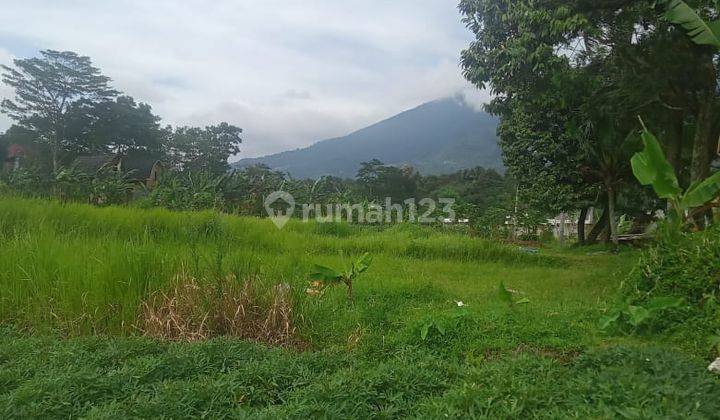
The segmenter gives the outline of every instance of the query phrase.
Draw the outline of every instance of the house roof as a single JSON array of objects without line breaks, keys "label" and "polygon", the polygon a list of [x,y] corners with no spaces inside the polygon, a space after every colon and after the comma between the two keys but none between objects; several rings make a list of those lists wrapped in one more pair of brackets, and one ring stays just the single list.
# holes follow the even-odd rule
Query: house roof
[{"label": "house roof", "polygon": [[27,149],[25,146],[18,144],[13,144],[15,143],[11,144],[7,147],[7,158],[24,157],[27,153]]},{"label": "house roof", "polygon": [[78,156],[73,162],[73,166],[82,171],[88,174],[92,174],[97,172],[105,166],[117,164],[119,158],[118,156],[104,155],[90,155],[88,156]]},{"label": "house roof", "polygon": [[139,151],[132,151],[123,156],[119,155],[95,155],[81,156],[75,159],[73,166],[88,174],[93,174],[107,166],[120,164],[120,168],[123,172],[130,173],[130,178],[138,180],[143,180],[149,178],[153,168],[157,164],[162,164],[155,156]]},{"label": "house roof", "polygon": [[161,162],[155,157],[149,154],[142,152],[128,152],[128,154],[122,158],[122,162],[121,167],[124,172],[132,172],[131,177],[137,179],[145,179],[150,177],[153,167],[157,164],[161,164]]}]

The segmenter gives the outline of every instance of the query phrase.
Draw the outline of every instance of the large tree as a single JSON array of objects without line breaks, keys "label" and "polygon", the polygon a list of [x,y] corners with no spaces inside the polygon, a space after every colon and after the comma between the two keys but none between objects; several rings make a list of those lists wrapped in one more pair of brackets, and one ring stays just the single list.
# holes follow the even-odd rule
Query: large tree
[{"label": "large tree", "polygon": [[78,154],[95,153],[124,153],[138,151],[157,155],[161,153],[164,137],[167,133],[160,125],[160,117],[153,114],[150,105],[136,102],[131,96],[120,96],[114,99],[95,103],[78,102],[68,111],[69,115],[66,133],[71,150]]},{"label": "large tree", "polygon": [[[714,70],[708,67],[707,47],[692,45],[683,31],[679,30],[648,2],[625,0],[594,2],[583,0],[464,0],[459,4],[466,23],[477,37],[463,53],[463,67],[467,78],[480,87],[490,86],[496,96],[488,108],[502,117],[500,135],[507,166],[535,196],[545,196],[547,205],[582,208],[595,184],[603,189],[604,206],[611,210],[618,195],[630,180],[627,161],[635,143],[629,134],[639,127],[636,117],[641,114],[659,131],[670,132],[676,166],[692,168],[688,178],[698,180],[709,167],[707,145],[713,136],[707,126],[708,110],[717,102],[715,84],[710,80]],[[693,147],[692,160],[681,161]],[[697,68],[704,69],[700,78],[697,74]],[[691,144],[682,141],[694,137]]]},{"label": "large tree", "polygon": [[388,197],[392,198],[397,203],[416,196],[419,174],[410,166],[398,167],[386,165],[377,159],[373,159],[370,161],[361,163],[360,167],[357,173],[356,179],[360,187],[363,189],[365,196],[372,200],[383,202]]},{"label": "large tree", "polygon": [[195,127],[178,127],[167,136],[164,146],[165,152],[172,165],[179,169],[200,172],[206,172],[217,175],[227,172],[229,168],[228,160],[230,156],[239,153],[240,149],[242,129],[224,122],[220,124],[203,128]]},{"label": "large tree", "polygon": [[2,111],[22,125],[37,132],[41,141],[47,144],[53,169],[57,173],[62,152],[67,148],[69,140],[66,135],[68,123],[68,111],[79,102],[97,102],[104,101],[116,96],[118,92],[109,86],[110,79],[102,74],[100,70],[92,65],[90,58],[68,51],[43,50],[38,57],[14,60],[14,67],[2,65],[4,71],[2,78],[3,82],[15,90],[15,99],[4,99],[1,105]]}]

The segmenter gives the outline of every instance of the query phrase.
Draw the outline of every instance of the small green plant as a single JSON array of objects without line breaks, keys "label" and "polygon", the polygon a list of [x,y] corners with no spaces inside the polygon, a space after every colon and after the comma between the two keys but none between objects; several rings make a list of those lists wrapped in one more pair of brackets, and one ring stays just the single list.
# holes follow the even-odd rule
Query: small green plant
[{"label": "small green plant", "polygon": [[651,299],[645,306],[633,305],[627,302],[617,306],[607,315],[602,317],[600,321],[600,328],[605,330],[615,325],[616,326],[628,325],[635,329],[639,328],[656,318],[659,314],[668,309],[680,307],[684,302],[684,298],[668,297],[659,297]]},{"label": "small green plant", "polygon": [[372,262],[372,258],[369,253],[365,253],[359,258],[351,263],[350,267],[345,268],[341,272],[328,267],[319,265],[314,265],[314,271],[311,275],[312,279],[320,282],[319,286],[323,288],[340,284],[345,284],[347,288],[348,300],[353,301],[353,283],[355,279],[369,268]]},{"label": "small green plant", "polygon": [[420,332],[420,336],[423,341],[425,341],[432,335],[433,331],[437,332],[440,336],[445,336],[448,329],[456,329],[465,322],[475,322],[465,305],[460,302],[459,301],[458,306],[450,316],[430,316],[426,318],[421,327]]},{"label": "small green plant", "polygon": [[420,335],[422,340],[425,341],[432,330],[437,331],[441,336],[445,335],[446,331],[444,323],[437,320],[429,320],[422,325]]},{"label": "small green plant", "polygon": [[720,355],[720,330],[717,330],[715,334],[708,339],[710,346],[711,344],[711,349],[715,354],[716,355]]},{"label": "small green plant", "polygon": [[513,295],[519,293],[517,292],[506,288],[503,282],[500,282],[498,289],[498,295],[501,301],[506,303],[511,306],[522,304],[527,304],[531,301],[526,297],[521,298],[516,300]]},{"label": "small green plant", "polygon": [[668,218],[672,226],[682,228],[695,223],[694,216],[698,215],[712,207],[717,206],[713,202],[720,194],[720,171],[702,181],[694,182],[685,192],[680,186],[674,168],[667,160],[660,144],[657,139],[644,125],[641,119],[643,126],[641,137],[645,148],[640,152],[636,153],[631,160],[632,169],[635,176],[641,184],[651,186],[659,198],[668,200],[670,210]]}]

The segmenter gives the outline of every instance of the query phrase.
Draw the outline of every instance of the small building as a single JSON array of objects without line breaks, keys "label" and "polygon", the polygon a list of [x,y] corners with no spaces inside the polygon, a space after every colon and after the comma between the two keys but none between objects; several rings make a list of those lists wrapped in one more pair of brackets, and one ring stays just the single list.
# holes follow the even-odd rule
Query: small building
[{"label": "small building", "polygon": [[156,186],[164,167],[161,161],[150,155],[142,151],[133,151],[120,155],[99,155],[81,156],[75,159],[72,165],[79,170],[89,175],[93,175],[102,170],[109,170],[122,172],[128,174],[128,179],[133,182],[139,185],[141,184],[148,188],[152,188]]},{"label": "small building", "polygon": [[89,155],[85,156],[78,156],[73,162],[71,166],[88,175],[93,175],[103,170],[120,170],[121,156],[117,155]]},{"label": "small building", "polygon": [[130,152],[121,158],[120,169],[124,172],[129,174],[130,179],[139,184],[141,183],[150,189],[156,186],[164,169],[164,166],[161,161],[150,155],[137,151],[139,152]]},{"label": "small building", "polygon": [[22,167],[28,155],[28,150],[25,146],[18,144],[10,144],[6,150],[5,159],[2,163],[2,170],[8,172],[16,170]]},{"label": "small building", "polygon": [[[553,233],[554,237],[559,239],[561,236],[568,237],[574,237],[578,236],[579,228],[578,221],[577,219],[566,214],[561,214],[553,218],[547,220],[547,226],[551,228]],[[591,208],[586,216],[585,227],[587,233],[594,225],[595,221],[594,208]]]}]

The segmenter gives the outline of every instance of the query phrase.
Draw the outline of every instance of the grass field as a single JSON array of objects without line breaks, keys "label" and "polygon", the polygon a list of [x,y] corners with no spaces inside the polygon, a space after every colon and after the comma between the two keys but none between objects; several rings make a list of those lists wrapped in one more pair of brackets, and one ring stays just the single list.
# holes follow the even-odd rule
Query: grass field
[{"label": "grass field", "polygon": [[[0,418],[103,418],[192,417],[259,418],[536,417],[627,418],[672,417],[717,418],[720,411],[720,381],[705,372],[704,343],[665,336],[618,337],[605,335],[597,327],[599,316],[611,305],[621,281],[635,260],[636,252],[624,249],[619,255],[547,248],[536,254],[471,237],[410,225],[374,228],[340,224],[305,224],[294,221],[280,231],[268,220],[222,216],[212,213],[173,213],[165,211],[94,207],[2,198],[0,208]],[[290,286],[291,319],[298,340],[282,347],[225,336],[190,343],[143,336],[144,306],[152,296],[174,289],[180,272],[198,282],[204,305],[216,305],[230,282],[254,282],[257,307],[271,308],[276,284]],[[375,257],[371,268],[356,281],[354,303],[348,303],[343,288],[328,289],[322,297],[305,293],[313,263],[339,268],[366,251]],[[500,282],[528,303],[511,305],[499,299]]]}]

